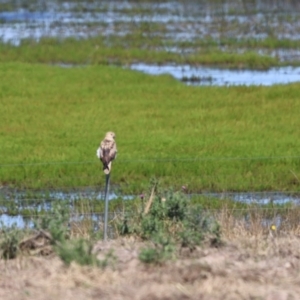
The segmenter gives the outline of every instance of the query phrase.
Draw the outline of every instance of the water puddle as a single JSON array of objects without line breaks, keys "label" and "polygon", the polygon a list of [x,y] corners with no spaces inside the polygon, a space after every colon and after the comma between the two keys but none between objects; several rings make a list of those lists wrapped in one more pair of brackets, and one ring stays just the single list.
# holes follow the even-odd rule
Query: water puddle
[{"label": "water puddle", "polygon": [[[15,226],[18,228],[33,228],[36,220],[40,219],[44,215],[53,212],[53,205],[57,205],[58,203],[62,203],[67,206],[70,214],[70,222],[74,221],[77,222],[87,217],[93,222],[95,230],[98,230],[101,222],[103,223],[104,213],[102,212],[93,212],[92,206],[99,201],[104,201],[104,190],[96,191],[90,188],[74,191],[75,190],[65,191],[53,190],[45,192],[41,191],[24,191],[5,188],[0,189],[0,225],[10,227]],[[113,201],[120,198],[117,192],[111,192],[108,197],[109,201]],[[80,202],[83,199],[82,205],[88,205],[81,213],[81,209],[76,206],[76,202]],[[129,200],[134,197],[125,195],[121,198],[124,200]],[[92,202],[89,205],[87,201]]]},{"label": "water puddle", "polygon": [[233,70],[213,68],[203,67],[195,67],[187,65],[164,65],[162,66],[140,63],[138,64],[132,64],[130,69],[144,72],[145,73],[153,75],[168,74],[179,80],[191,85],[208,85],[221,86],[242,85],[251,86],[249,85],[268,86],[278,84],[286,84],[300,81],[300,67],[290,67],[272,68],[266,71],[248,70]]},{"label": "water puddle", "polygon": [[207,197],[222,199],[232,199],[233,201],[249,204],[269,205],[267,204],[281,205],[291,203],[295,205],[300,205],[300,195],[296,193],[291,193],[287,194],[282,192],[246,192],[242,193],[234,192],[228,192],[224,193],[206,193],[200,194]]}]

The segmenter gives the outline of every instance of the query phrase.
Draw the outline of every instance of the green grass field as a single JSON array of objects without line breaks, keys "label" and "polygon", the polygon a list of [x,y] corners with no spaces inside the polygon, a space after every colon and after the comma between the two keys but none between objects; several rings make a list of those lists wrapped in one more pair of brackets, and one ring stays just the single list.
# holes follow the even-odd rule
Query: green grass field
[{"label": "green grass field", "polygon": [[168,76],[151,76],[113,66],[92,66],[65,68],[57,66],[19,63],[1,63],[0,68],[0,120],[0,180],[2,185],[36,188],[94,186],[103,185],[104,181],[100,166],[95,154],[100,141],[108,130],[116,131],[118,150],[118,157],[113,166],[112,183],[121,185],[129,191],[138,192],[148,185],[150,178],[157,177],[162,185],[178,187],[185,184],[190,191],[200,191],[299,190],[300,166],[300,143],[298,131],[300,124],[299,84],[265,87],[189,87]]}]

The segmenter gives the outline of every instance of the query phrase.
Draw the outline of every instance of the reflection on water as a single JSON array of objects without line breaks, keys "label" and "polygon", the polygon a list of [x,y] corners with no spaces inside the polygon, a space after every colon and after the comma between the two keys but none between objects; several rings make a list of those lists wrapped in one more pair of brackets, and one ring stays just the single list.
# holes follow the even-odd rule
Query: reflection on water
[{"label": "reflection on water", "polygon": [[18,228],[29,228],[33,227],[33,223],[32,221],[28,221],[21,215],[14,216],[6,214],[1,214],[0,216],[0,220],[1,228],[4,224],[4,226],[9,227],[15,226]]},{"label": "reflection on water", "polygon": [[155,65],[149,65],[141,63],[131,65],[131,69],[141,71],[152,75],[169,74],[179,80],[185,81],[189,84],[200,85],[214,85],[218,86],[237,85],[263,85],[268,86],[276,84],[285,84],[300,81],[300,67],[290,67],[272,68],[266,71],[248,70],[233,70],[202,67],[195,67],[187,65],[165,65],[161,66]]}]

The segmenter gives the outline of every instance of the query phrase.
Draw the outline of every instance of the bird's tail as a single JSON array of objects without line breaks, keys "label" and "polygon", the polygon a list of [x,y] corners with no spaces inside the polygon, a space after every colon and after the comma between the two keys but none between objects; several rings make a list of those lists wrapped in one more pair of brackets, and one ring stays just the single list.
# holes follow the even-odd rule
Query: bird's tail
[{"label": "bird's tail", "polygon": [[103,170],[106,175],[110,173],[111,169],[111,162],[108,164],[104,164],[103,166]]}]

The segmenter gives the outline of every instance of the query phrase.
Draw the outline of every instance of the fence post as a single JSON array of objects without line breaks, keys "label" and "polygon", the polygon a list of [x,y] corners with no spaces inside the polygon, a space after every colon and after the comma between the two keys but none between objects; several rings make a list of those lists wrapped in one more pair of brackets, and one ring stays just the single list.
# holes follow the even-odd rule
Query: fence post
[{"label": "fence post", "polygon": [[108,218],[108,214],[109,196],[109,191],[110,177],[110,173],[109,173],[105,175],[106,180],[105,189],[105,207],[104,224],[104,235],[103,240],[106,241],[107,241],[107,232]]}]

